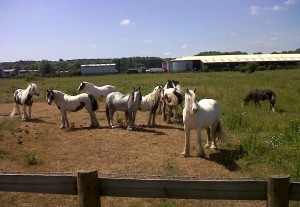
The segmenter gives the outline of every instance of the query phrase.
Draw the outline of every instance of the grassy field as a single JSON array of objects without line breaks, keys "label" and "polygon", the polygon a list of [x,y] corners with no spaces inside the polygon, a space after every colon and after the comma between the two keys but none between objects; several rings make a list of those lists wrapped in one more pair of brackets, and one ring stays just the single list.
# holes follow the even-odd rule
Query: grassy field
[{"label": "grassy field", "polygon": [[[264,179],[271,175],[282,174],[289,174],[293,181],[300,181],[300,101],[300,69],[255,72],[251,74],[234,72],[188,73],[142,74],[84,77],[49,78],[39,78],[30,76],[25,79],[1,79],[0,98],[1,112],[11,112],[13,100],[12,95],[16,88],[25,88],[31,82],[37,83],[42,94],[34,99],[33,114],[40,119],[32,122],[21,122],[17,117],[12,119],[5,117],[0,118],[0,168],[5,171],[30,172],[74,172],[79,169],[97,169],[100,174],[104,172],[152,175],[167,177],[193,176],[201,178],[205,177],[214,178],[236,178],[247,177]],[[46,105],[45,93],[47,89],[57,89],[75,95],[78,86],[81,81],[88,81],[97,85],[111,84],[116,86],[120,92],[126,93],[130,91],[133,86],[140,86],[144,94],[148,94],[157,85],[164,85],[168,79],[179,80],[183,88],[197,88],[197,98],[215,98],[220,104],[223,115],[222,121],[225,134],[225,138],[221,141],[221,153],[208,153],[209,159],[202,159],[193,157],[184,158],[180,155],[183,145],[182,121],[180,115],[175,124],[166,124],[158,116],[157,121],[161,123],[160,128],[151,129],[143,128],[138,131],[130,132],[124,129],[111,130],[107,128],[103,112],[96,114],[103,128],[91,130],[78,127],[87,123],[89,119],[84,111],[69,114],[70,118],[76,125],[76,130],[59,130],[60,118],[59,113],[56,107]],[[243,201],[202,201],[158,199],[139,199],[103,198],[107,206],[246,206]],[[0,193],[0,206],[52,206],[77,206],[77,197],[27,194]],[[277,96],[276,112],[270,111],[268,102],[261,102],[261,106],[257,108],[251,102],[247,107],[242,107],[242,101],[249,91],[256,88],[261,89],[269,88],[274,90]],[[265,202],[260,201],[259,205],[255,203],[245,203],[249,206],[264,206]],[[137,122],[142,123],[148,115],[144,114]],[[21,146],[16,142],[21,136],[24,142]],[[191,145],[196,146],[194,136]],[[192,150],[195,155],[196,148],[192,146]],[[102,111],[104,103],[99,103]],[[131,150],[126,146],[131,145]]]},{"label": "grassy field", "polygon": [[[2,79],[0,91],[0,103],[12,103],[12,92],[17,88],[25,88],[27,84],[33,82],[38,84],[41,94],[37,99],[38,102],[45,102],[45,91],[48,89],[57,89],[70,94],[77,94],[76,90],[79,85],[80,81],[87,81],[98,85],[111,84],[116,86],[118,90],[124,93],[129,92],[133,86],[140,86],[144,94],[148,93],[157,85],[164,85],[168,79],[174,79],[179,80],[183,88],[197,88],[197,98],[211,98],[215,99],[220,103],[223,114],[223,125],[226,136],[223,142],[228,149],[232,149],[233,155],[238,161],[241,171],[250,177],[264,178],[271,174],[289,174],[293,180],[300,180],[300,101],[300,69],[295,70],[283,70],[256,72],[251,74],[234,72],[194,73],[143,74],[103,76],[81,77],[53,78],[34,78],[30,77],[26,79]],[[242,107],[242,100],[251,89],[265,89],[268,88],[273,89],[277,95],[276,112],[270,112],[268,102],[261,102],[261,106],[256,108],[252,102],[246,107]],[[12,123],[2,122],[0,125],[0,130],[12,130],[17,123]],[[1,145],[0,147],[0,159],[1,157]],[[179,118],[178,122],[182,122]]]}]

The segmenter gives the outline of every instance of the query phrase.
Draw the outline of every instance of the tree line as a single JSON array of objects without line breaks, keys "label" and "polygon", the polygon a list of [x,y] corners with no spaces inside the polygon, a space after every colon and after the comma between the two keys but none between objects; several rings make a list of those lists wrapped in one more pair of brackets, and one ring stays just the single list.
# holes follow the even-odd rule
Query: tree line
[{"label": "tree line", "polygon": [[[128,71],[128,69],[135,68],[136,64],[143,65],[143,69],[150,68],[160,68],[163,62],[170,59],[163,59],[159,57],[122,57],[124,58],[102,59],[82,59],[66,60],[60,59],[57,61],[50,61],[46,60],[36,61],[24,61],[22,60],[14,62],[0,62],[0,69],[11,69],[31,71],[37,71],[38,74],[45,75],[56,75],[65,74],[66,72],[70,75],[80,75],[81,73],[80,71],[81,65],[92,64],[116,64],[116,69],[121,73]],[[205,52],[201,52],[195,55],[198,56],[221,55],[247,55],[247,52],[237,51],[230,52],[210,51]],[[271,54],[289,54],[300,53],[300,48],[294,50],[278,52],[274,52]],[[258,52],[254,54],[263,54]]]},{"label": "tree line", "polygon": [[50,61],[46,60],[36,61],[22,61],[22,60],[15,62],[6,62],[0,63],[0,69],[11,69],[31,71],[36,71],[43,75],[50,75],[59,74],[63,73],[67,71],[71,75],[81,75],[80,71],[81,65],[92,64],[116,64],[116,69],[120,72],[126,72],[128,69],[133,68],[138,64],[143,65],[144,68],[150,68],[161,67],[162,63],[164,59],[157,57],[127,57],[129,58],[122,57],[124,58],[104,59],[84,59],[66,60],[60,59],[57,61]]}]

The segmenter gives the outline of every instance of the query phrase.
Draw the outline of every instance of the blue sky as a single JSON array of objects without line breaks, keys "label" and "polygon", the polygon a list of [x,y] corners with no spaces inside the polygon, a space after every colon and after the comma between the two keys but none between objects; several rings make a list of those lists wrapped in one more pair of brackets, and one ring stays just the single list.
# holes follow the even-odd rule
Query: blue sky
[{"label": "blue sky", "polygon": [[143,0],[0,0],[0,62],[27,60],[65,60],[87,58],[116,58],[138,56],[152,56],[164,58],[194,55],[200,52],[216,50],[221,52],[242,51],[251,54],[255,52],[270,53],[274,51],[294,50],[300,47],[300,0],[153,0],[149,1]]}]

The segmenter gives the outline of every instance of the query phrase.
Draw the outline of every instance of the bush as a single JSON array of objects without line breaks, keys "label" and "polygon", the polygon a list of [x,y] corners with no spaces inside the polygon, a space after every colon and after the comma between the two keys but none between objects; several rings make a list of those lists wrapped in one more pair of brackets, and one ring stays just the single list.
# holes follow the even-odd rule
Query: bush
[{"label": "bush", "polygon": [[26,160],[29,165],[36,165],[38,162],[37,148],[32,148],[28,149],[25,149],[25,154]]}]

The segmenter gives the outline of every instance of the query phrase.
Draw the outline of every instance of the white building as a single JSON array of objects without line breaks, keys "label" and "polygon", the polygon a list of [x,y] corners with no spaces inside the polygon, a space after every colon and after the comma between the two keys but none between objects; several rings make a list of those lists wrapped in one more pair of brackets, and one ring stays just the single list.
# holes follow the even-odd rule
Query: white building
[{"label": "white building", "polygon": [[91,64],[87,65],[81,65],[81,75],[87,76],[96,75],[112,74],[116,74],[118,71],[116,69],[116,64]]},{"label": "white building", "polygon": [[233,66],[250,62],[256,62],[263,65],[273,64],[284,65],[292,64],[294,65],[300,62],[300,54],[255,54],[253,55],[227,55],[205,56],[192,56],[182,57],[167,61],[162,64],[163,68],[167,71],[172,72],[189,71],[196,68],[196,69],[200,70],[204,68],[204,65],[213,67],[215,68],[227,66]]}]

